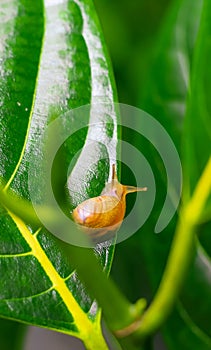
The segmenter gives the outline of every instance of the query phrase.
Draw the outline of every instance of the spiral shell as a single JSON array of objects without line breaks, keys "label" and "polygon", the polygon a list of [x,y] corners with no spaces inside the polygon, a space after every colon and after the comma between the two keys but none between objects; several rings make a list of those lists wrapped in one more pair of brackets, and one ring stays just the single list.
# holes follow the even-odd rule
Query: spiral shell
[{"label": "spiral shell", "polygon": [[[121,224],[124,218],[126,209],[126,196],[128,193],[140,191],[146,191],[147,187],[139,188],[131,186],[127,186],[123,185],[118,181],[116,173],[115,165],[113,163],[112,170],[112,181],[106,185],[100,196],[88,199],[79,204],[74,210],[72,214],[74,221],[85,229],[85,228],[94,229],[100,229],[99,234],[100,236],[104,235],[107,231],[113,231],[117,229]],[[96,230],[93,230],[94,234],[96,235]],[[89,234],[92,231],[88,230]]]}]

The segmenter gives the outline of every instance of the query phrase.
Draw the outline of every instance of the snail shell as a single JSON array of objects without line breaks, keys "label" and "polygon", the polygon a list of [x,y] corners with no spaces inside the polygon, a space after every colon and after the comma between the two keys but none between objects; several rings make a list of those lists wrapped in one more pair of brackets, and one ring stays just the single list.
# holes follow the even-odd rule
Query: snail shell
[{"label": "snail shell", "polygon": [[141,188],[136,187],[123,185],[118,181],[115,166],[113,163],[112,170],[112,181],[106,185],[100,196],[89,199],[84,201],[76,207],[73,211],[72,215],[75,222],[83,227],[83,229],[92,235],[92,231],[92,230],[86,230],[86,228],[93,229],[93,233],[96,237],[96,229],[99,229],[99,232],[97,232],[97,236],[101,236],[107,232],[116,230],[121,224],[125,215],[126,207],[126,194],[139,191],[146,191],[147,187]]}]

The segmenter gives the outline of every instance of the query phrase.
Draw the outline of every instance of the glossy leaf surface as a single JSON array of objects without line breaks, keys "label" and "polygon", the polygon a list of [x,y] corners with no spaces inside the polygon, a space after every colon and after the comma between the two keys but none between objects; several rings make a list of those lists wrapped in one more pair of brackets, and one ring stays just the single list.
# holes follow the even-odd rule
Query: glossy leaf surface
[{"label": "glossy leaf surface", "polygon": [[[11,188],[18,194],[24,198],[30,199],[28,188],[28,173],[29,165],[42,150],[35,147],[37,139],[42,138],[49,122],[70,109],[95,102],[107,102],[109,107],[102,108],[99,118],[106,119],[116,95],[111,69],[95,10],[91,1],[43,1],[38,0],[34,3],[24,0],[19,1],[3,1],[0,14],[1,22],[1,77],[0,88],[1,100],[0,123],[1,142],[0,155],[0,177],[6,184],[5,190]],[[97,304],[90,298],[73,268],[71,270],[63,253],[57,245],[53,236],[43,228],[35,228],[25,224],[22,220],[1,207],[1,225],[0,266],[1,272],[0,295],[0,316],[53,329],[77,336],[83,340],[87,346],[107,348],[102,336],[100,322],[101,314]],[[86,138],[93,130],[82,130],[74,137],[66,142],[63,157],[65,170],[76,152],[83,148],[74,170],[83,169],[83,178],[76,177],[77,193],[68,191],[74,206],[83,197],[99,194],[108,179],[109,167],[116,160],[116,144],[117,136],[115,127],[106,140],[107,156],[106,161],[101,161],[102,154],[93,152],[88,161],[84,162],[82,155],[86,146]],[[113,254],[113,246],[99,244],[95,250],[105,270],[110,271]],[[114,110],[109,121],[115,126],[118,119]],[[105,137],[102,130],[96,141],[104,143]],[[55,176],[60,192],[65,195],[64,188]],[[64,170],[61,170],[62,185],[66,184],[63,177]],[[88,336],[91,331],[94,334],[91,341]]]}]

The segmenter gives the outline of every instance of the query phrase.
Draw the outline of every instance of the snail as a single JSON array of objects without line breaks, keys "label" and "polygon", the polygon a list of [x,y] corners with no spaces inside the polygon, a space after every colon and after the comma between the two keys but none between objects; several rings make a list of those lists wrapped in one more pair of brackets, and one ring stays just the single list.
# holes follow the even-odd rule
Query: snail
[{"label": "snail", "polygon": [[72,212],[72,216],[75,222],[81,226],[83,230],[92,236],[102,236],[109,231],[114,231],[118,229],[122,222],[124,218],[126,209],[126,195],[129,193],[141,191],[146,191],[147,187],[141,188],[130,186],[122,185],[118,180],[116,172],[115,163],[112,166],[112,181],[106,185],[102,192],[100,196],[88,199],[79,204]]}]

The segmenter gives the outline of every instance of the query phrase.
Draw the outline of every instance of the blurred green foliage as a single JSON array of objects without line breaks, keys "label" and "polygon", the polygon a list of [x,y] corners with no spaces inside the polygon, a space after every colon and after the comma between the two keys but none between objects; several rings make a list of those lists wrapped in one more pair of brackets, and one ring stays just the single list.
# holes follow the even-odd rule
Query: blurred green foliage
[{"label": "blurred green foliage", "polygon": [[138,106],[140,97],[143,94],[146,82],[146,78],[150,67],[158,33],[163,22],[163,19],[172,0],[162,0],[158,1],[154,0],[133,0],[129,1],[123,0],[94,0],[102,26],[105,38],[107,44],[111,59],[117,86],[119,102]]},{"label": "blurred green foliage", "polygon": [[[183,161],[186,151],[191,148],[192,162],[188,163],[189,168],[187,176],[192,180],[191,171],[201,173],[210,152],[210,135],[208,138],[210,117],[209,103],[203,103],[210,89],[206,72],[209,66],[207,57],[203,65],[203,58],[202,50],[206,44],[207,55],[210,54],[208,41],[202,39],[198,45],[197,64],[192,72],[197,36],[203,1],[192,2],[188,0],[168,1],[100,1],[95,0],[112,60],[119,98],[120,102],[140,107],[150,113],[161,122],[172,138]],[[123,138],[130,139],[137,148],[146,156],[153,170],[157,186],[156,202],[150,219],[138,233],[127,241],[117,245],[112,271],[112,275],[130,299],[134,302],[141,295],[151,301],[158,286],[164,270],[176,225],[177,215],[160,235],[154,235],[154,227],[161,207],[165,197],[165,188],[166,184],[165,169],[156,151],[141,137],[133,137],[123,133]],[[191,267],[184,285],[181,297],[182,302],[176,306],[168,322],[162,330],[169,349],[176,349],[180,347],[184,349],[210,349],[209,307],[210,293],[210,272],[209,257],[203,254],[200,247],[196,243],[197,251],[195,261]],[[206,251],[210,253],[210,222],[199,227],[200,239]],[[187,105],[188,90],[193,74],[195,83],[194,88],[195,96],[192,100],[193,107],[188,116],[188,122],[184,127],[184,121]],[[122,171],[122,183],[128,183],[131,175],[126,172]],[[207,18],[203,18],[205,24],[209,18],[209,9],[207,8]],[[206,31],[203,35],[209,35],[209,27]],[[201,141],[206,133],[206,142]],[[198,136],[197,128],[201,128]],[[186,142],[188,136],[191,143]],[[200,80],[201,85],[196,83]],[[196,308],[197,299],[199,302]],[[208,105],[208,114],[206,109]]]}]

